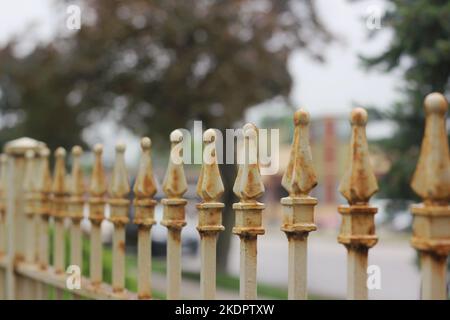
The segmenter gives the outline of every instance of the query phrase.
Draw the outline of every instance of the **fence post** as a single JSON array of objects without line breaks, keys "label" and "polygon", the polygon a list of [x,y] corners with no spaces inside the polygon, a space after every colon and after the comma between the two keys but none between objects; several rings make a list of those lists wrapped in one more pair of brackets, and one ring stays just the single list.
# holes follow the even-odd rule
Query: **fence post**
[{"label": "fence post", "polygon": [[[36,184],[38,201],[37,202],[37,211],[40,219],[39,228],[39,249],[38,253],[39,267],[41,270],[46,271],[49,264],[49,220],[51,208],[51,198],[52,179],[50,171],[49,162],[50,150],[47,148],[43,148],[40,153],[40,165],[37,169],[37,182]],[[48,299],[48,287],[44,284],[40,284],[38,287],[38,297],[41,299]]]},{"label": "fence post", "polygon": [[201,273],[200,282],[202,299],[206,299],[211,300],[215,298],[216,284],[216,245],[218,233],[224,230],[222,223],[222,209],[225,205],[219,201],[224,191],[224,186],[221,178],[216,156],[216,132],[212,129],[207,129],[203,136],[204,147],[203,162],[197,186],[197,194],[202,198],[202,202],[196,205],[199,212],[199,220],[197,228],[200,234],[201,240]]},{"label": "fence post", "polygon": [[130,206],[130,200],[128,200],[128,195],[130,192],[130,185],[128,181],[128,175],[125,163],[125,145],[121,143],[116,145],[116,160],[114,161],[114,165],[109,192],[110,195],[109,204],[111,208],[111,216],[109,219],[114,225],[113,242],[112,253],[113,257],[112,274],[112,285],[114,293],[120,297],[125,288],[125,225],[129,222],[128,214],[128,210]]},{"label": "fence post", "polygon": [[104,218],[106,190],[106,183],[104,170],[102,160],[103,146],[99,144],[95,144],[93,152],[94,150],[95,159],[92,173],[90,186],[89,211],[89,219],[91,223],[90,244],[90,276],[91,286],[98,287],[101,285],[103,277],[102,272],[103,265],[102,260],[102,247],[101,224]]},{"label": "fence post", "polygon": [[368,250],[376,244],[378,239],[375,233],[375,225],[374,216],[378,209],[369,205],[369,200],[372,195],[378,191],[377,181],[370,164],[368,143],[367,142],[365,128],[368,118],[367,112],[361,108],[355,108],[351,113],[350,121],[352,126],[352,131],[349,156],[349,162],[339,187],[340,192],[348,202],[348,205],[342,205],[338,207],[338,211],[342,216],[342,222],[338,238],[338,242],[346,246],[348,252],[347,269],[347,281],[348,299],[356,299],[360,300],[368,298],[367,279]]},{"label": "fence post", "polygon": [[154,210],[157,203],[152,197],[157,193],[156,181],[154,179],[151,156],[151,141],[148,137],[144,137],[141,141],[142,154],[140,160],[139,169],[134,187],[135,198],[134,202],[135,212],[133,223],[138,225],[138,299],[149,299],[152,297],[151,286],[151,229],[156,222],[154,218]]},{"label": "fence post", "polygon": [[186,225],[185,216],[185,206],[188,202],[181,197],[187,190],[187,183],[183,167],[183,150],[182,146],[183,140],[183,133],[179,130],[175,130],[170,133],[171,149],[168,167],[163,184],[163,190],[167,197],[161,200],[164,207],[162,225],[168,228],[167,251],[167,299],[173,300],[180,298],[181,280],[181,230]]},{"label": "fence post", "polygon": [[446,113],[448,109],[448,103],[443,95],[439,93],[430,93],[425,99],[424,104],[426,116],[425,131],[418,162],[411,184],[412,189],[424,200],[421,204],[413,205],[411,209],[414,218],[413,229],[412,246],[420,251],[422,281],[422,290],[421,295],[422,299],[446,299],[448,295],[446,278],[447,270],[447,259],[450,249],[450,157],[446,126]]},{"label": "fence post", "polygon": [[314,208],[318,200],[307,195],[317,184],[317,178],[313,167],[311,151],[309,143],[309,113],[300,108],[294,115],[294,123],[295,127],[289,162],[282,180],[283,187],[289,192],[289,196],[281,199],[281,203],[283,206],[283,222],[281,230],[285,232],[289,243],[288,274],[288,297],[290,300],[299,299],[307,299],[307,239],[309,232],[318,229],[314,223]]},{"label": "fence post", "polygon": [[265,207],[264,204],[258,202],[256,199],[264,193],[264,186],[261,179],[259,165],[257,157],[258,151],[257,129],[255,125],[248,123],[243,127],[244,141],[244,148],[233,190],[235,194],[239,197],[240,201],[232,205],[235,212],[235,225],[232,232],[240,237],[240,297],[243,299],[256,299],[257,295],[257,235],[263,235],[265,231],[262,225],[262,211]]},{"label": "fence post", "polygon": [[43,143],[29,138],[22,138],[8,142],[5,146],[5,152],[8,156],[8,188],[6,189],[7,207],[7,241],[8,251],[6,285],[7,299],[22,299],[24,296],[23,288],[24,282],[22,277],[15,275],[14,268],[15,263],[19,262],[24,260],[24,232],[23,228],[24,224],[24,198],[23,185],[25,161],[24,155],[27,150],[33,150],[36,152],[45,146]]},{"label": "fence post", "polygon": [[[67,215],[67,198],[66,173],[65,162],[66,152],[64,148],[60,147],[56,149],[54,154],[55,158],[55,164],[53,177],[52,194],[53,192],[51,214],[54,221],[53,254],[53,261],[54,271],[57,275],[64,276],[65,272],[65,227],[64,223]],[[56,298],[59,300],[63,299],[63,290],[56,288]]]},{"label": "fence post", "polygon": [[[7,181],[6,183],[7,175],[7,156],[4,154],[0,154],[0,259],[5,259],[7,250],[6,225],[6,193]],[[2,300],[6,298],[6,269],[0,269],[0,299]]]},{"label": "fence post", "polygon": [[[29,264],[34,264],[36,255],[35,251],[36,247],[35,243],[36,237],[36,226],[34,217],[36,212],[36,194],[35,177],[36,163],[35,152],[32,150],[27,150],[25,154],[25,168],[23,185],[23,189],[25,196],[25,205],[24,209],[25,219],[25,228],[24,232],[25,242],[25,250],[24,248],[25,257],[24,261]],[[25,288],[24,293],[26,299],[36,299],[36,294],[37,284],[31,279],[24,280]]]},{"label": "fence post", "polygon": [[80,159],[83,153],[82,147],[77,146],[72,147],[72,156],[73,158],[71,176],[69,189],[68,210],[71,219],[70,236],[70,251],[71,253],[70,264],[73,265],[79,266],[80,270],[83,271],[82,248],[82,241],[81,222],[84,216],[84,205],[85,201],[84,196],[85,191],[84,178],[81,166]]}]

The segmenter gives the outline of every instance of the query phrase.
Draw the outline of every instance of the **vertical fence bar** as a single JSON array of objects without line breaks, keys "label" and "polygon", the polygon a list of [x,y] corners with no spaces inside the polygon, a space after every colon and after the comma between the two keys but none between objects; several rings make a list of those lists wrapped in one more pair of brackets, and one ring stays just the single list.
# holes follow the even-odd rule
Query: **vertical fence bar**
[{"label": "vertical fence bar", "polygon": [[[39,187],[40,171],[42,165],[42,161],[41,154],[42,150],[38,150],[40,151],[35,153],[34,163],[33,178],[33,202],[34,212],[32,217],[34,224],[34,238],[32,241],[34,255],[32,258],[32,262],[37,270],[40,270],[39,263],[39,253],[40,247],[39,247],[41,228],[40,202],[41,196]],[[43,285],[42,281],[34,280],[35,299],[42,300],[42,292],[41,288]]]},{"label": "vertical fence bar", "polygon": [[35,140],[28,138],[22,138],[8,142],[5,146],[5,151],[8,156],[8,187],[6,192],[7,202],[7,237],[8,249],[6,286],[8,299],[22,299],[24,296],[24,278],[17,275],[14,271],[14,264],[24,261],[24,252],[25,248],[24,241],[24,206],[25,202],[23,188],[23,184],[25,164],[25,154],[27,150],[33,150],[36,152],[46,145]]},{"label": "vertical fence bar", "polygon": [[[24,210],[25,218],[25,231],[24,235],[25,239],[25,262],[28,264],[34,264],[35,260],[35,248],[36,250],[35,241],[36,236],[35,233],[36,229],[34,216],[36,208],[35,207],[36,201],[35,172],[36,168],[35,153],[32,149],[25,152],[25,168],[23,188],[25,196],[25,206]],[[25,299],[36,299],[36,282],[30,279],[24,279],[25,291],[24,289]]]},{"label": "vertical fence bar", "polygon": [[[6,222],[6,190],[7,184],[6,180],[7,176],[7,156],[4,154],[0,154],[0,259],[5,259],[7,251]],[[6,270],[0,267],[0,299],[2,300],[6,298]]]},{"label": "vertical fence bar", "polygon": [[89,218],[91,223],[90,246],[90,275],[91,285],[95,287],[99,287],[103,280],[102,271],[103,266],[102,259],[102,247],[101,224],[104,218],[104,214],[106,199],[106,183],[104,170],[102,160],[103,146],[99,144],[94,146],[94,152],[95,158],[90,185],[89,212]]},{"label": "vertical fence bar", "polygon": [[154,218],[154,209],[157,203],[153,198],[157,191],[156,182],[153,173],[151,155],[151,141],[148,137],[144,137],[141,141],[142,154],[140,160],[139,169],[133,190],[135,194],[134,204],[135,208],[134,224],[138,225],[138,299],[151,299],[152,295],[151,286],[151,228],[156,222]]},{"label": "vertical fence bar", "polygon": [[221,178],[216,155],[216,132],[212,129],[208,129],[203,136],[204,147],[203,162],[197,186],[197,194],[201,197],[202,202],[196,205],[199,212],[199,219],[197,228],[200,234],[201,240],[201,274],[200,278],[201,294],[201,298],[211,300],[215,298],[216,290],[216,245],[219,232],[224,230],[222,223],[222,209],[225,205],[219,201],[224,192],[224,186]]},{"label": "vertical fence bar", "polygon": [[342,222],[338,238],[338,242],[346,246],[348,252],[347,271],[347,281],[348,299],[368,299],[367,279],[368,249],[372,247],[376,244],[378,239],[375,233],[375,225],[374,216],[378,209],[369,205],[369,200],[372,195],[378,191],[377,181],[370,164],[369,151],[366,135],[365,128],[368,118],[367,112],[361,108],[356,108],[352,111],[350,120],[352,127],[352,132],[350,145],[349,160],[348,166],[339,186],[339,191],[347,200],[349,205],[342,205],[338,207],[338,211],[342,216]]},{"label": "vertical fence bar", "polygon": [[[38,257],[40,270],[44,271],[48,269],[49,263],[49,222],[51,207],[51,195],[52,181],[49,163],[50,150],[47,148],[43,148],[40,153],[40,165],[37,169],[37,195],[38,199],[37,210],[40,219],[39,242],[39,246]],[[43,299],[49,299],[48,286],[42,283],[43,284],[38,285],[38,298]]]},{"label": "vertical fence bar", "polygon": [[83,268],[82,251],[83,245],[82,247],[83,241],[81,229],[81,222],[84,216],[84,202],[85,204],[84,195],[85,191],[84,178],[81,166],[80,159],[83,152],[82,148],[78,146],[74,146],[72,149],[72,155],[73,159],[70,184],[69,189],[70,193],[68,211],[71,219],[70,236],[70,261],[71,265],[78,266],[82,272]]},{"label": "vertical fence bar", "polygon": [[129,222],[128,213],[130,202],[128,198],[130,188],[124,155],[126,148],[125,144],[119,143],[116,147],[116,156],[110,186],[110,197],[109,202],[111,210],[110,220],[114,225],[113,242],[112,253],[113,257],[112,274],[112,285],[114,293],[120,297],[124,293],[125,283],[125,251],[126,247],[125,242],[125,225]]},{"label": "vertical fence bar", "polygon": [[236,180],[233,189],[234,193],[239,197],[240,201],[232,205],[235,212],[235,225],[232,232],[240,237],[240,297],[243,299],[257,299],[257,236],[265,233],[262,223],[262,212],[265,207],[264,203],[259,203],[256,199],[260,197],[264,192],[264,187],[261,178],[258,160],[258,131],[255,125],[248,123],[243,127],[244,135],[244,149],[239,160],[240,163]]},{"label": "vertical fence bar", "polygon": [[309,232],[318,229],[314,223],[314,207],[317,203],[317,199],[307,196],[317,184],[317,180],[313,165],[311,151],[309,143],[309,113],[300,108],[294,115],[294,123],[295,127],[289,162],[282,180],[283,187],[289,192],[289,196],[280,200],[283,207],[283,222],[281,230],[285,232],[289,243],[288,274],[288,297],[290,300],[307,299],[307,239]]},{"label": "vertical fence bar", "polygon": [[448,296],[446,275],[447,271],[447,260],[450,248],[450,157],[446,125],[446,115],[448,108],[448,103],[443,95],[439,93],[431,93],[425,99],[424,104],[426,116],[425,131],[418,162],[411,184],[412,189],[423,199],[423,203],[412,206],[411,210],[413,215],[413,229],[412,246],[420,252],[422,279],[422,288],[421,297],[426,300],[433,299],[445,300]]},{"label": "vertical fence bar", "polygon": [[181,230],[186,225],[185,216],[185,208],[187,201],[181,197],[187,190],[187,183],[183,167],[183,150],[182,146],[183,140],[183,133],[179,130],[174,130],[170,135],[171,149],[168,167],[163,184],[163,190],[167,197],[160,202],[164,205],[163,219],[160,224],[168,228],[167,251],[167,299],[173,300],[180,298],[181,284]]},{"label": "vertical fence bar", "polygon": [[[55,152],[55,163],[52,190],[53,195],[52,200],[52,216],[54,220],[53,262],[55,274],[64,276],[65,268],[65,228],[64,224],[67,213],[67,194],[65,161],[66,153],[65,149],[60,147]],[[63,299],[63,290],[56,288],[56,298],[59,300]]]}]

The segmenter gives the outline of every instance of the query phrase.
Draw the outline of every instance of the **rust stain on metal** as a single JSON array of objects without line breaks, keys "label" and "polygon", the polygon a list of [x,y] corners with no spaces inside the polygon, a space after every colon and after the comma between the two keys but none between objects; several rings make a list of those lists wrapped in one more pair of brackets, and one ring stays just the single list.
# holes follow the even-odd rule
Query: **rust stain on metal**
[{"label": "rust stain on metal", "polygon": [[450,156],[446,125],[446,114],[448,110],[448,103],[443,95],[439,93],[431,93],[425,98],[424,105],[426,117],[425,130],[418,162],[411,183],[412,189],[421,197],[423,202],[417,205],[413,205],[411,209],[413,216],[413,235],[411,240],[412,246],[421,252],[422,276],[423,282],[421,295],[423,299],[446,299],[446,260],[450,251],[450,229],[446,226],[450,225]]},{"label": "rust stain on metal", "polygon": [[157,190],[156,183],[153,172],[151,156],[151,142],[150,138],[144,137],[141,141],[142,154],[140,160],[139,169],[134,187],[134,191],[137,198],[151,198],[156,194]]},{"label": "rust stain on metal", "polygon": [[260,197],[264,192],[264,186],[261,178],[258,155],[258,130],[256,126],[250,122],[243,126],[244,138],[244,144],[243,157],[244,163],[239,165],[238,173],[233,189],[234,193],[239,197],[241,202],[256,202],[256,199]]},{"label": "rust stain on metal", "polygon": [[232,205],[235,212],[235,225],[232,232],[240,237],[241,245],[241,253],[243,253],[241,266],[240,295],[242,299],[256,299],[257,295],[256,288],[256,260],[257,252],[256,247],[257,236],[264,234],[265,230],[262,226],[262,212],[265,207],[264,204],[258,202],[257,198],[261,196],[264,192],[264,186],[261,178],[258,157],[258,142],[257,138],[258,132],[257,128],[254,124],[248,123],[243,127],[244,135],[243,163],[239,165],[238,173],[233,187],[233,191],[239,198],[239,202]]},{"label": "rust stain on metal", "polygon": [[202,198],[204,202],[217,202],[223,194],[224,190],[224,186],[221,177],[216,157],[216,145],[215,147],[216,134],[213,129],[209,129],[203,134],[204,149],[203,162],[197,186],[197,194]]},{"label": "rust stain on metal", "polygon": [[105,175],[103,165],[102,159],[103,147],[101,144],[96,144],[93,149],[95,158],[94,163],[89,191],[92,196],[101,198],[105,196],[107,191]]},{"label": "rust stain on metal", "polygon": [[[288,191],[289,196],[280,200],[283,207],[284,215],[281,230],[285,232],[289,243],[288,278],[288,297],[290,300],[307,299],[306,284],[306,258],[307,260],[306,248],[308,233],[317,229],[314,223],[314,208],[318,200],[308,195],[317,184],[317,179],[313,164],[311,150],[309,142],[309,127],[310,117],[308,112],[303,109],[300,109],[294,113],[294,132],[289,161],[285,172],[282,179],[282,186]],[[299,258],[303,266],[299,265]]]},{"label": "rust stain on metal", "polygon": [[119,250],[124,254],[125,254],[126,246],[124,241],[119,241],[118,246]]},{"label": "rust stain on metal", "polygon": [[368,293],[365,280],[366,269],[363,267],[367,265],[368,253],[368,249],[372,247],[377,243],[378,239],[375,233],[375,221],[374,216],[378,209],[369,205],[369,201],[372,195],[378,191],[378,186],[376,178],[370,163],[368,146],[365,129],[368,118],[367,112],[361,108],[355,108],[351,113],[350,121],[352,128],[350,147],[349,163],[339,186],[339,191],[348,201],[348,206],[343,205],[338,207],[338,211],[342,216],[342,221],[340,231],[338,238],[338,242],[346,246],[348,250],[348,299],[367,299]]},{"label": "rust stain on metal", "polygon": [[[171,146],[171,150],[170,154],[168,167],[166,173],[163,184],[163,189],[168,198],[181,198],[183,194],[187,191],[187,182],[184,173],[182,157],[180,150],[182,150],[183,136],[181,130],[174,130],[170,135]],[[176,151],[180,151],[177,156]]]},{"label": "rust stain on metal", "polygon": [[424,104],[425,107],[426,119],[425,131],[418,162],[411,184],[412,189],[426,202],[440,204],[448,204],[450,197],[450,156],[447,136],[446,123],[446,113],[448,109],[448,104],[444,96],[438,93],[432,93],[426,97]]},{"label": "rust stain on metal", "polygon": [[309,124],[310,118],[309,113],[302,109],[301,109],[294,113],[294,136],[291,148],[290,159],[282,180],[282,185],[289,193],[290,197],[296,197],[309,194],[312,189],[317,185],[317,177],[313,165],[311,151],[309,143]]},{"label": "rust stain on metal", "polygon": [[367,112],[362,108],[356,108],[352,111],[350,120],[352,127],[352,133],[350,145],[350,152],[349,161],[347,168],[339,186],[339,191],[347,200],[349,204],[361,204],[368,203],[370,197],[378,191],[378,186],[376,178],[370,163],[369,152],[365,128],[368,119]]}]

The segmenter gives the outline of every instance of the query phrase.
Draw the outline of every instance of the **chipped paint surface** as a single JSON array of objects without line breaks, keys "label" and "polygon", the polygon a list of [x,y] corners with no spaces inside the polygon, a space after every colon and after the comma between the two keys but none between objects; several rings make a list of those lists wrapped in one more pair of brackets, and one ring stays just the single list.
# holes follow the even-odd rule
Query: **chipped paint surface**
[{"label": "chipped paint surface", "polygon": [[234,186],[233,191],[239,198],[239,202],[232,205],[235,212],[235,225],[232,232],[240,237],[240,264],[240,297],[243,299],[257,299],[256,278],[257,266],[256,262],[257,250],[257,235],[261,235],[265,233],[262,223],[262,212],[265,206],[256,200],[264,193],[264,186],[261,178],[258,157],[257,128],[254,124],[248,123],[243,127],[244,135],[244,163],[239,165],[238,172]]},{"label": "chipped paint surface", "polygon": [[203,201],[197,205],[199,216],[197,229],[200,233],[201,245],[201,271],[200,276],[201,298],[210,300],[215,298],[216,284],[216,244],[218,233],[225,229],[222,225],[222,210],[225,205],[219,201],[224,191],[224,188],[219,169],[216,156],[216,134],[213,129],[209,129],[204,132],[203,139],[204,146],[203,163],[201,169],[196,191]]},{"label": "chipped paint surface", "polygon": [[125,162],[125,152],[126,148],[124,144],[118,143],[116,146],[116,155],[109,189],[110,197],[108,201],[111,209],[111,212],[109,220],[114,224],[113,241],[113,246],[112,285],[115,293],[120,294],[124,291],[125,287],[125,226],[129,221],[128,213],[130,200],[128,200],[128,196],[130,189],[127,170]]},{"label": "chipped paint surface", "polygon": [[294,133],[288,165],[282,179],[282,186],[288,191],[289,196],[280,200],[283,207],[283,219],[281,230],[286,233],[289,248],[288,265],[288,298],[292,300],[307,299],[307,239],[309,232],[317,230],[317,228],[314,222],[314,208],[318,200],[308,195],[317,184],[317,179],[312,160],[311,150],[309,142],[309,125],[310,117],[308,112],[303,109],[300,109],[294,113]]},{"label": "chipped paint surface", "polygon": [[294,133],[288,165],[282,179],[282,185],[289,193],[290,197],[295,197],[308,195],[313,188],[317,185],[317,179],[312,160],[311,150],[309,142],[309,124],[310,118],[309,113],[302,109],[301,109],[294,113]]},{"label": "chipped paint surface", "polygon": [[[183,133],[179,130],[175,130],[170,134],[171,150],[168,166],[165,177],[163,183],[163,190],[168,198],[181,198],[183,194],[187,191],[187,183],[186,178],[184,172],[183,163],[177,163],[174,159],[175,156],[174,153],[177,149],[176,148],[182,143],[183,139]],[[183,149],[180,147],[180,159],[182,154]]]},{"label": "chipped paint surface", "polygon": [[154,210],[156,202],[153,198],[157,191],[156,183],[153,172],[151,156],[151,139],[145,136],[141,141],[141,147],[142,151],[140,161],[139,168],[133,189],[135,193],[134,205],[135,207],[135,216],[133,222],[138,225],[138,299],[149,299],[152,297],[151,286],[151,265],[152,261],[151,252],[151,228],[156,222],[154,218]]},{"label": "chipped paint surface", "polygon": [[448,110],[448,102],[441,93],[431,93],[425,98],[424,107],[426,116],[425,125],[425,130],[418,161],[411,183],[411,188],[423,199],[421,204],[413,205],[411,209],[413,216],[413,233],[411,241],[412,246],[421,252],[422,276],[423,287],[421,295],[423,299],[447,299],[446,286],[446,261],[450,252],[450,157],[446,125],[446,114]]},{"label": "chipped paint surface", "polygon": [[349,204],[368,203],[370,197],[378,191],[378,186],[376,178],[370,163],[368,143],[367,142],[365,126],[366,126],[368,118],[367,112],[362,108],[355,108],[351,114],[350,121],[352,128],[352,132],[349,153],[349,159],[347,168],[339,186],[339,191],[347,200]]},{"label": "chipped paint surface", "polygon": [[181,197],[187,190],[187,183],[182,162],[177,164],[174,160],[174,153],[179,147],[180,157],[184,149],[180,148],[183,138],[181,130],[174,130],[170,135],[171,148],[168,167],[166,173],[163,184],[163,190],[167,197],[161,201],[164,207],[162,225],[168,228],[167,255],[167,291],[166,293],[167,299],[179,299],[181,290],[181,229],[186,225],[185,214],[185,208],[187,201]]},{"label": "chipped paint surface", "polygon": [[338,242],[346,246],[348,252],[347,273],[347,299],[363,300],[368,298],[368,290],[366,284],[366,271],[368,255],[368,249],[372,247],[377,243],[378,239],[375,233],[375,221],[374,216],[378,209],[369,205],[369,200],[378,190],[378,186],[376,178],[370,163],[369,149],[366,134],[366,125],[368,120],[368,116],[366,110],[362,108],[356,108],[351,111],[350,121],[352,128],[351,139],[349,151],[349,163],[339,186],[339,191],[348,200],[348,205],[342,205],[338,207],[338,211],[342,216],[340,231],[338,238]]}]

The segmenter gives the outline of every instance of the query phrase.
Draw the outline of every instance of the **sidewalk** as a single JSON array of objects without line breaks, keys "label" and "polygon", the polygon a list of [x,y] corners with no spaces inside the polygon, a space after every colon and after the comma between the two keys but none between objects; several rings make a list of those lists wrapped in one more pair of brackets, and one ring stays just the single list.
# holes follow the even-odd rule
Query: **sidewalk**
[{"label": "sidewalk", "polygon": [[[181,290],[181,295],[182,299],[193,300],[200,299],[200,283],[197,281],[189,279],[182,279]],[[152,277],[152,289],[161,293],[166,293],[166,276],[163,274],[153,272]],[[216,290],[216,299],[223,300],[238,300],[240,299],[238,291],[234,291],[222,289],[218,287]],[[259,296],[258,299],[270,299],[272,298],[262,297]]]}]

